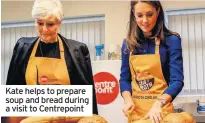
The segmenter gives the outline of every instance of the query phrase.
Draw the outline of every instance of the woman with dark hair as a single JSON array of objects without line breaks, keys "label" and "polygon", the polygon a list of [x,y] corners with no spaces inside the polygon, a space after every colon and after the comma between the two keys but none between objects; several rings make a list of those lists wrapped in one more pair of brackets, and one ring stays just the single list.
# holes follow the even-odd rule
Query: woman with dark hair
[{"label": "woman with dark hair", "polygon": [[180,92],[184,84],[183,81],[184,77],[183,72],[183,64],[181,43],[181,39],[179,35],[169,30],[165,25],[164,12],[160,2],[158,1],[131,1],[130,17],[129,28],[128,32],[127,37],[123,42],[122,47],[122,62],[120,78],[120,86],[122,95],[124,99],[124,106],[123,110],[126,116],[129,114],[126,112],[131,112],[131,119],[134,120],[145,119],[150,118],[153,123],[159,123],[163,118],[166,114],[173,112],[173,107],[172,103],[171,103]]}]

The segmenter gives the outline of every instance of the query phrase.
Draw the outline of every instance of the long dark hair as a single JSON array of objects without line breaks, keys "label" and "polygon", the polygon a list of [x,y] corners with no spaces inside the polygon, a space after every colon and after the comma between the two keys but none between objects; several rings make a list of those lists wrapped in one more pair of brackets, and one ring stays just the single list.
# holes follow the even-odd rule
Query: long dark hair
[{"label": "long dark hair", "polygon": [[155,25],[153,29],[152,30],[152,36],[149,38],[153,38],[157,37],[160,38],[161,41],[164,41],[167,36],[174,34],[179,35],[176,33],[171,31],[165,26],[165,22],[164,13],[161,3],[158,1],[144,1],[139,0],[141,1],[131,1],[130,6],[131,6],[130,13],[129,27],[126,40],[127,40],[127,43],[128,49],[134,51],[132,52],[136,52],[136,47],[139,47],[139,42],[143,41],[145,38],[142,31],[137,24],[135,19],[134,10],[135,5],[139,2],[145,2],[149,4],[155,8],[156,8],[156,11],[159,10],[159,14]]}]

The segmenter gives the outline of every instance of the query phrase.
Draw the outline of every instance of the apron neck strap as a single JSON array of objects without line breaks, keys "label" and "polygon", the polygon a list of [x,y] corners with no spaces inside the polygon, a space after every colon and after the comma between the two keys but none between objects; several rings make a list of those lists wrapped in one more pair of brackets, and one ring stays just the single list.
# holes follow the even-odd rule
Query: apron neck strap
[{"label": "apron neck strap", "polygon": [[129,55],[130,57],[132,55],[133,51],[134,50],[130,50]]},{"label": "apron neck strap", "polygon": [[58,35],[59,46],[61,59],[65,59],[64,53],[64,49],[62,41],[60,37]]},{"label": "apron neck strap", "polygon": [[156,37],[155,40],[155,54],[159,54],[159,51],[160,39]]},{"label": "apron neck strap", "polygon": [[[65,59],[64,53],[64,49],[62,41],[60,37],[59,36],[57,37],[59,42],[60,58],[62,59]],[[37,48],[39,44],[40,38],[36,41],[36,42],[33,48],[31,55],[31,57],[35,57],[35,56],[37,49]]]},{"label": "apron neck strap", "polygon": [[35,56],[37,49],[37,48],[39,44],[40,39],[39,37],[34,46],[30,57],[35,57]]}]

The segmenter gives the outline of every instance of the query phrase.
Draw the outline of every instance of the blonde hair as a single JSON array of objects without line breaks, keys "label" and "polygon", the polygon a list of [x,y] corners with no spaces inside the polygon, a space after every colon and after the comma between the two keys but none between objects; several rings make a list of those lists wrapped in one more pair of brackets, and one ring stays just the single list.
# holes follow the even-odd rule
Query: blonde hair
[{"label": "blonde hair", "polygon": [[32,11],[32,16],[34,19],[41,18],[48,18],[46,17],[53,15],[54,17],[55,15],[58,20],[62,20],[63,16],[63,8],[61,3],[60,0],[35,0]]}]

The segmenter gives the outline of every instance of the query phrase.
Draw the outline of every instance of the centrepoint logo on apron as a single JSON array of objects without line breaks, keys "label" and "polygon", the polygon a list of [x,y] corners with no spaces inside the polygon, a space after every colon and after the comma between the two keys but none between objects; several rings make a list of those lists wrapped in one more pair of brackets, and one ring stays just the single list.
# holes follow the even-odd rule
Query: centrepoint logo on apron
[{"label": "centrepoint logo on apron", "polygon": [[37,82],[38,85],[44,84],[45,85],[61,85],[61,84],[58,80],[58,79],[53,78],[55,79],[49,78],[48,77],[44,75],[45,76],[41,76],[40,78],[40,82],[41,83]]},{"label": "centrepoint logo on apron", "polygon": [[48,80],[48,78],[46,76],[42,76],[40,79],[41,82],[47,82]]},{"label": "centrepoint logo on apron", "polygon": [[95,88],[97,97],[97,103],[100,104],[108,104],[112,102],[117,98],[119,91],[119,83],[115,76],[110,73],[106,72],[100,72],[94,75]]}]

